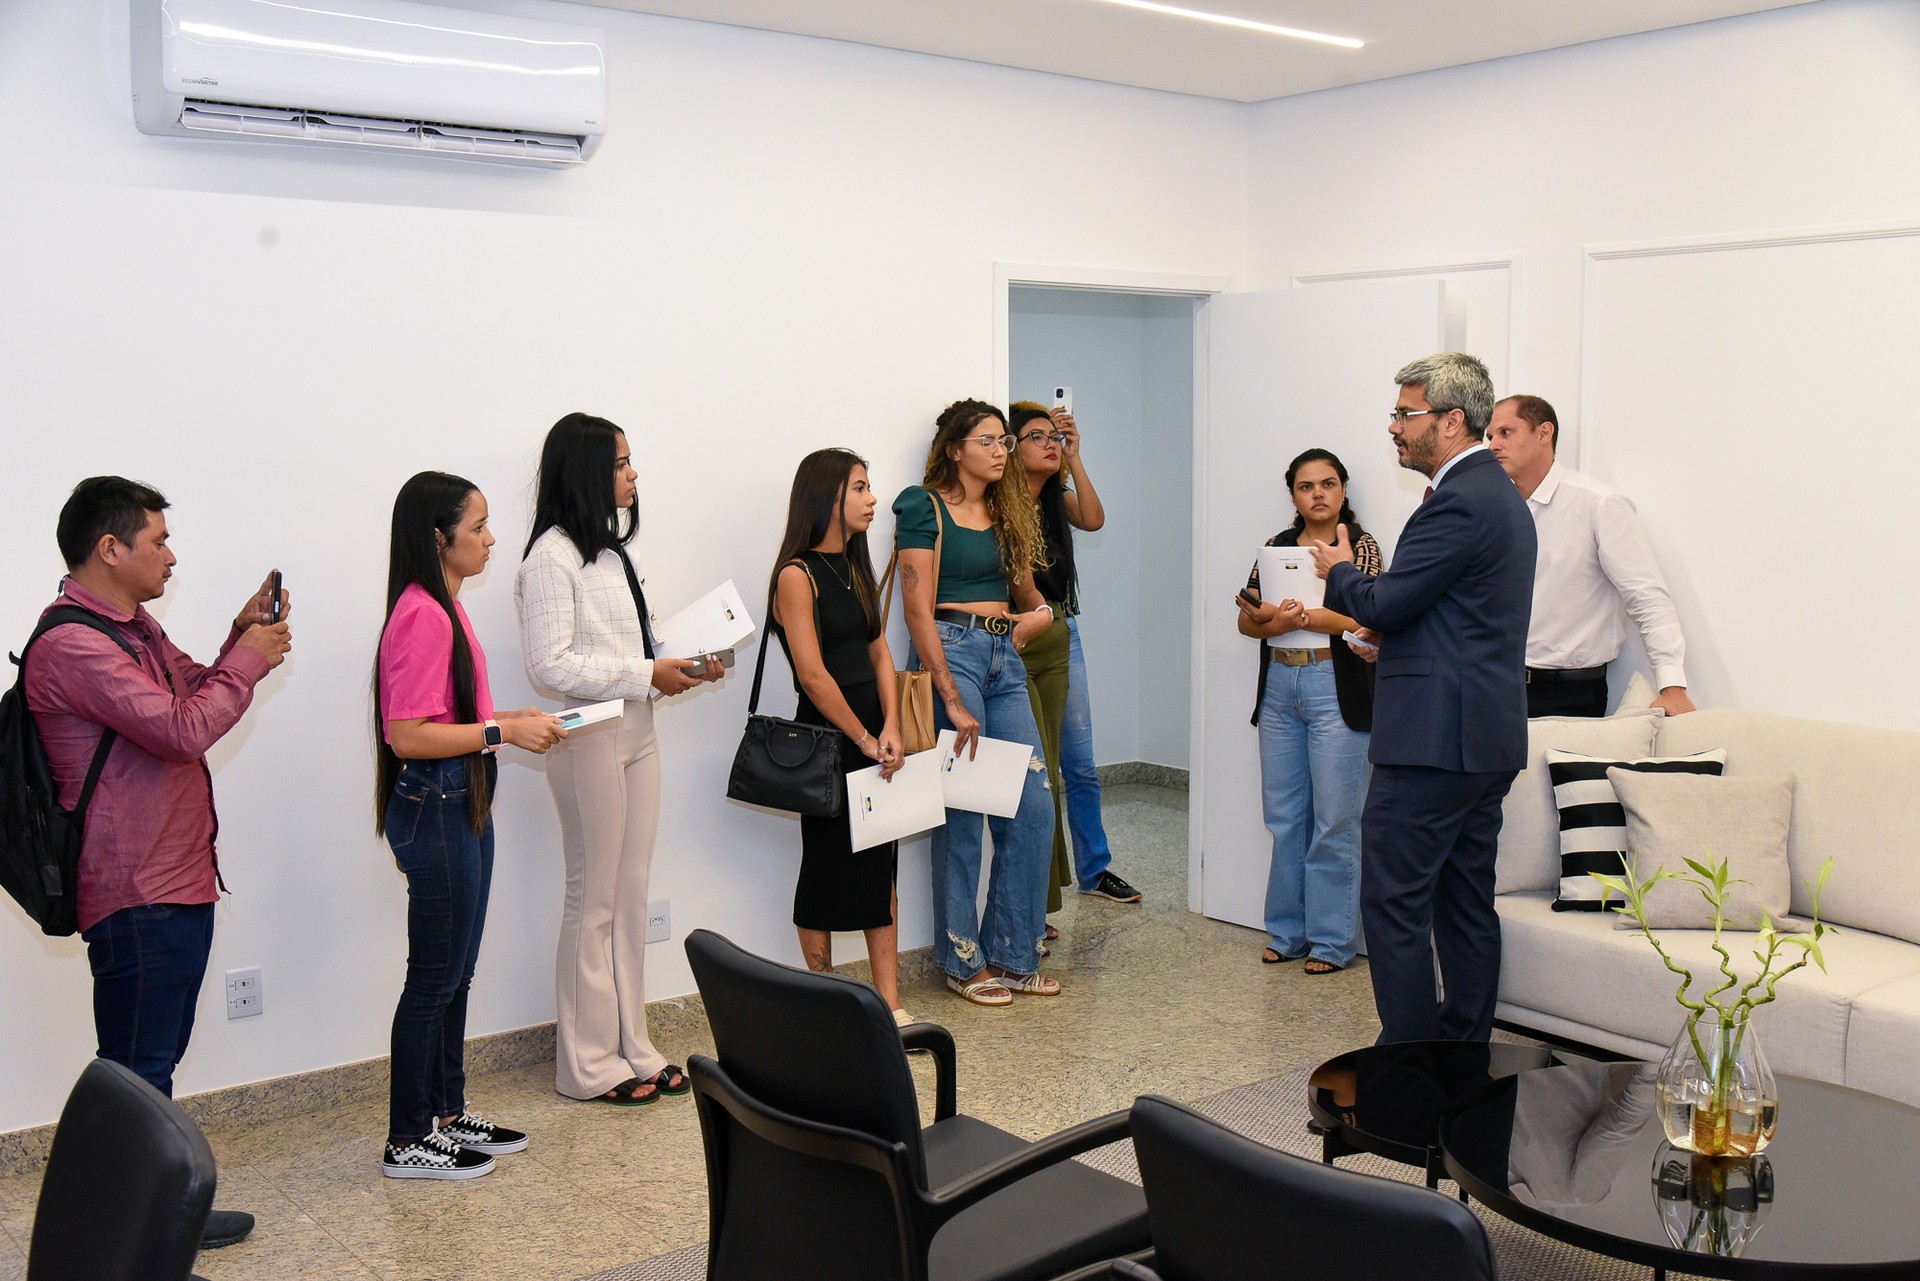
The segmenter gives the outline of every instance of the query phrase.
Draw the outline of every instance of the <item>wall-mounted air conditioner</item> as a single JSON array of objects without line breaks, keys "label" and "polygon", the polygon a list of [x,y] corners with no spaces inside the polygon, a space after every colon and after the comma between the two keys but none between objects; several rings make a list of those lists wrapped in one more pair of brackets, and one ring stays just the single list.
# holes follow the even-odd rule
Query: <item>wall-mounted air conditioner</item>
[{"label": "wall-mounted air conditioner", "polygon": [[136,124],[148,134],[359,146],[492,161],[552,166],[580,163],[590,156],[604,134],[608,79],[600,30],[395,0],[132,0],[132,82]]}]

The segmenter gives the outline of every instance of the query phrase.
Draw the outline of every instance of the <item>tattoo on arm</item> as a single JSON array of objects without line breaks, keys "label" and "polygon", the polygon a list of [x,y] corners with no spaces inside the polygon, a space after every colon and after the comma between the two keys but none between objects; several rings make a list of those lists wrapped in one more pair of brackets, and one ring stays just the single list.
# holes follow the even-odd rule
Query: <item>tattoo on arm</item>
[{"label": "tattoo on arm", "polygon": [[911,592],[918,590],[920,579],[917,569],[903,565],[900,571],[904,590]]}]

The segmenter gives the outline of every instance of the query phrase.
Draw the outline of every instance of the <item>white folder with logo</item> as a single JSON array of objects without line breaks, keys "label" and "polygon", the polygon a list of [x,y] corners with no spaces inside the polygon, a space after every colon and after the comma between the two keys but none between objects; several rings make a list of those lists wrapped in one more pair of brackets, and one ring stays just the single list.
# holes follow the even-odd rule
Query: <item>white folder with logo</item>
[{"label": "white folder with logo", "polygon": [[859,851],[942,825],[945,821],[946,805],[943,792],[940,752],[926,751],[908,756],[890,780],[882,779],[878,764],[849,774],[846,778],[848,819],[852,850]]},{"label": "white folder with logo", "polygon": [[[1319,608],[1324,606],[1325,581],[1316,575],[1311,548],[1262,546],[1256,553],[1260,576],[1260,598],[1263,603],[1277,603],[1286,599],[1298,600],[1309,608]],[[1327,635],[1302,629],[1267,638],[1267,646],[1277,648],[1312,649],[1327,648],[1330,643]]]},{"label": "white folder with logo", "polygon": [[1028,745],[982,737],[977,738],[977,752],[955,756],[953,749],[957,734],[951,729],[939,732],[935,751],[921,755],[937,755],[941,762],[946,807],[967,810],[1003,817],[1012,817],[1018,809],[1034,753]]},{"label": "white folder with logo", "polygon": [[733,581],[728,580],[654,628],[657,652],[668,657],[689,657],[735,647],[753,633],[755,625]]}]

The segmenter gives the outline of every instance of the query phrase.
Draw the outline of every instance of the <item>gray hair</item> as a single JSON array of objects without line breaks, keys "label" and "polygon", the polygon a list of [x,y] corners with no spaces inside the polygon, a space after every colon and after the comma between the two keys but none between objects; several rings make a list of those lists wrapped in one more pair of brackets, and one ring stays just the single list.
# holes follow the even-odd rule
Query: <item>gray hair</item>
[{"label": "gray hair", "polygon": [[1409,363],[1395,374],[1396,385],[1423,388],[1429,407],[1442,413],[1455,409],[1463,410],[1469,434],[1476,439],[1484,438],[1495,401],[1494,390],[1486,367],[1479,359],[1464,353],[1448,352],[1435,354]]}]

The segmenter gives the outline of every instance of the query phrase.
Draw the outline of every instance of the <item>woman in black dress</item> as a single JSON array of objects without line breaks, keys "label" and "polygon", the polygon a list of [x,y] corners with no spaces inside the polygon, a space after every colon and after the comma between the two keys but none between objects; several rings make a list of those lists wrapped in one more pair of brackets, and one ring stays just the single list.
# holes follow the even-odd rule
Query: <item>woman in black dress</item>
[{"label": "woman in black dress", "polygon": [[[847,449],[826,449],[811,454],[801,461],[792,486],[786,530],[774,573],[773,623],[794,672],[798,696],[796,720],[835,727],[842,735],[841,755],[848,773],[878,763],[888,778],[904,760],[899,733],[893,659],[883,631],[866,534],[877,506],[864,461]],[[897,846],[893,843],[854,852],[846,818],[802,818],[802,859],[792,916],[808,967],[819,972],[831,969],[831,931],[861,930],[865,935],[875,987],[903,1026],[913,1020],[900,1007],[897,985]]]}]

